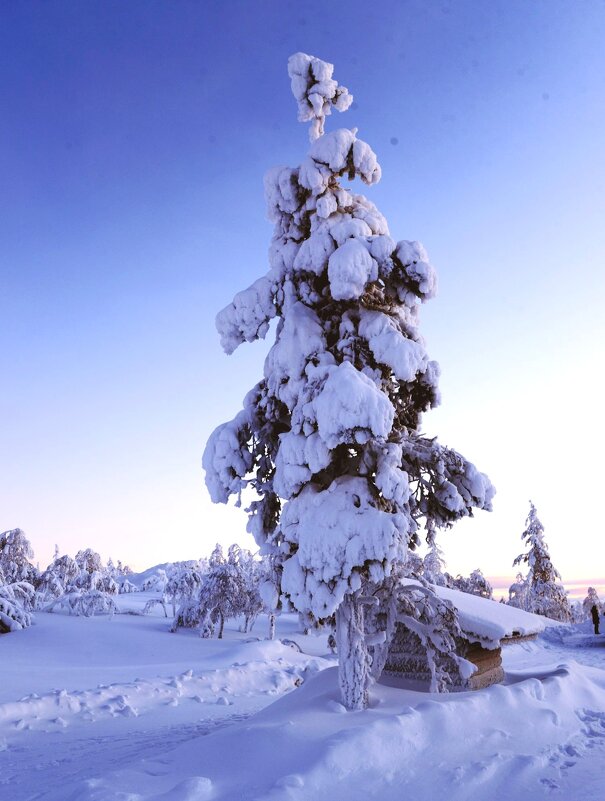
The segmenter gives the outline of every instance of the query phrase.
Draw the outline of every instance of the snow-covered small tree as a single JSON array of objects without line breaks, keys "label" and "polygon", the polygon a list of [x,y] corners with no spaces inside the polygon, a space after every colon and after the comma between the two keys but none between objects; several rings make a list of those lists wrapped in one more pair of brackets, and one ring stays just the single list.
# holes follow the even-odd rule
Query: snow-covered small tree
[{"label": "snow-covered small tree", "polygon": [[163,593],[168,601],[172,604],[173,612],[173,616],[175,616],[177,606],[186,600],[190,599],[198,593],[203,581],[203,575],[197,563],[185,562],[175,563],[170,572]]},{"label": "snow-covered small tree", "polygon": [[62,595],[54,599],[43,610],[51,613],[58,608],[64,608],[72,615],[89,617],[100,614],[108,614],[112,616],[119,611],[116,603],[111,594],[98,589],[90,588],[69,587]]},{"label": "snow-covered small tree", "polygon": [[0,634],[16,631],[28,627],[32,621],[31,611],[34,603],[34,587],[26,581],[20,581],[9,583],[4,583],[0,579]]},{"label": "snow-covered small tree", "polygon": [[126,578],[122,578],[119,584],[119,594],[128,594],[135,593],[139,591],[139,589],[136,585]]},{"label": "snow-covered small tree", "polygon": [[36,607],[51,612],[58,608],[65,608],[70,614],[88,616],[107,613],[112,614],[117,611],[117,607],[111,596],[116,595],[119,589],[117,581],[113,578],[113,568],[104,566],[100,556],[91,549],[79,551],[74,559],[67,555],[59,556],[56,548],[54,559],[40,577],[36,594]]},{"label": "snow-covered small tree", "polygon": [[530,500],[530,509],[526,522],[526,527],[522,534],[522,540],[528,545],[528,550],[515,558],[513,565],[527,564],[528,572],[525,578],[526,587],[525,591],[515,591],[515,600],[519,599],[519,605],[527,611],[543,615],[559,621],[568,622],[573,618],[566,592],[560,580],[561,576],[553,566],[544,537],[544,528],[537,515],[536,507]]},{"label": "snow-covered small tree", "polygon": [[269,216],[276,226],[269,254],[270,270],[217,315],[217,325],[224,349],[230,354],[240,343],[265,337],[272,319],[278,317],[275,342],[266,359],[263,378],[246,396],[243,409],[233,420],[218,427],[208,441],[203,460],[208,488],[214,502],[226,502],[250,487],[258,497],[248,505],[249,527],[264,555],[271,553],[280,561],[282,598],[315,625],[336,617],[341,692],[345,706],[353,710],[367,705],[372,659],[366,640],[365,602],[420,543],[419,530],[424,523],[431,531],[448,527],[477,508],[490,510],[493,488],[488,479],[458,453],[420,434],[421,414],[438,403],[438,364],[430,360],[418,328],[418,306],[435,294],[437,279],[423,247],[417,241],[393,241],[385,219],[372,202],[341,184],[343,178],[374,185],[382,174],[375,154],[352,128],[323,133],[326,114],[348,109],[353,97],[333,79],[333,65],[300,52],[289,59],[288,70],[301,121],[312,121],[310,150],[299,168],[276,167],[265,176],[265,191]]},{"label": "snow-covered small tree", "polygon": [[445,564],[442,551],[437,542],[433,527],[428,525],[427,538],[428,550],[423,560],[422,573],[425,579],[431,584],[443,586],[447,583],[444,570]]},{"label": "snow-covered small tree", "polygon": [[75,560],[80,569],[90,574],[95,573],[100,573],[104,571],[102,560],[100,555],[91,548],[78,551],[75,557]]},{"label": "snow-covered small tree", "polygon": [[0,569],[4,575],[6,584],[22,581],[35,585],[38,576],[38,572],[32,562],[34,554],[31,544],[21,529],[17,528],[0,533]]},{"label": "snow-covered small tree", "polygon": [[466,593],[475,595],[489,599],[493,598],[493,589],[491,585],[483,575],[480,569],[473,570],[468,578],[460,575],[453,578],[446,574],[447,578],[447,586],[461,591]]},{"label": "snow-covered small tree", "polygon": [[260,592],[260,585],[264,578],[264,567],[260,560],[254,558],[253,554],[248,550],[236,546],[233,555],[235,559],[237,568],[242,580],[244,591],[242,614],[244,618],[243,627],[244,634],[251,631],[258,616],[263,609],[264,602]]},{"label": "snow-covered small tree", "polygon": [[587,594],[582,603],[583,619],[590,619],[593,606],[596,606],[599,613],[603,608],[596,589],[592,587],[588,587]]},{"label": "snow-covered small tree", "polygon": [[258,588],[264,611],[267,615],[269,624],[268,639],[272,640],[275,638],[276,620],[283,610],[283,597],[281,591],[281,581],[282,561],[274,554],[266,554],[261,559],[261,575]]},{"label": "snow-covered small tree", "polygon": [[128,565],[123,565],[121,560],[117,560],[116,569],[117,573],[121,576],[125,576],[132,575],[133,571]]},{"label": "snow-covered small tree", "polygon": [[157,571],[150,576],[142,583],[142,592],[151,592],[155,591],[159,592],[163,592],[168,582],[168,576],[166,570],[163,568],[158,568]]},{"label": "snow-covered small tree", "polygon": [[75,585],[81,571],[80,567],[74,559],[67,555],[59,556],[56,548],[54,559],[40,576],[36,590],[36,606],[40,608],[46,605],[52,600],[60,596],[66,592],[67,588]]},{"label": "snow-covered small tree", "polygon": [[247,576],[242,563],[242,551],[238,545],[230,546],[227,558],[224,557],[221,546],[217,544],[208,562],[208,570],[204,575],[199,591],[182,601],[173,623],[173,632],[180,627],[199,627],[201,635],[205,637],[212,636],[216,629],[218,638],[222,638],[226,620],[240,615],[254,614],[252,610],[253,604],[248,596],[250,588],[247,583]]},{"label": "snow-covered small tree", "polygon": [[508,604],[519,609],[527,610],[528,606],[528,602],[529,584],[526,578],[520,572],[517,573],[515,581],[510,586],[508,591],[509,595]]}]

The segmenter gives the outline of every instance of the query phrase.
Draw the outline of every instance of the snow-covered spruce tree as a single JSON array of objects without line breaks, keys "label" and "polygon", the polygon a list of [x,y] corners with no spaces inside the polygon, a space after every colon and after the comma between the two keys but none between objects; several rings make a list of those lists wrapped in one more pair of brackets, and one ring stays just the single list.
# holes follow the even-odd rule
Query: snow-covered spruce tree
[{"label": "snow-covered spruce tree", "polygon": [[300,168],[276,167],[264,178],[269,217],[275,224],[267,274],[239,294],[216,318],[224,350],[230,354],[240,343],[265,337],[272,318],[279,317],[275,342],[266,359],[263,378],[246,396],[242,412],[211,435],[203,457],[207,485],[214,502],[226,502],[250,486],[259,497],[249,505],[249,529],[264,553],[273,553],[281,562],[282,596],[311,621],[322,622],[336,613],[340,684],[344,705],[351,710],[366,706],[371,664],[363,612],[372,595],[419,542],[419,525],[429,520],[435,529],[447,527],[476,508],[490,509],[493,489],[488,479],[456,452],[420,435],[420,414],[438,403],[438,365],[428,358],[418,327],[418,306],[435,294],[435,275],[424,248],[418,242],[392,240],[384,217],[370,201],[341,185],[341,180],[358,178],[369,186],[379,181],[382,172],[372,149],[347,128],[324,133],[325,116],[334,108],[345,111],[353,97],[332,78],[333,66],[301,52],[290,58],[288,68],[301,122],[311,121],[311,148]]},{"label": "snow-covered spruce tree", "polygon": [[561,576],[553,566],[544,537],[544,528],[538,517],[534,504],[530,500],[530,511],[526,520],[526,527],[522,535],[522,540],[529,546],[527,552],[521,554],[514,559],[513,566],[525,563],[528,567],[528,573],[525,580],[527,586],[525,591],[522,595],[525,604],[523,608],[527,611],[546,616],[559,621],[568,622],[573,618],[566,592],[560,580]]},{"label": "snow-covered spruce tree", "polygon": [[423,560],[422,570],[422,574],[426,581],[434,585],[443,586],[447,583],[444,569],[445,563],[442,551],[437,542],[433,528],[430,524],[427,528],[427,538],[428,550]]}]

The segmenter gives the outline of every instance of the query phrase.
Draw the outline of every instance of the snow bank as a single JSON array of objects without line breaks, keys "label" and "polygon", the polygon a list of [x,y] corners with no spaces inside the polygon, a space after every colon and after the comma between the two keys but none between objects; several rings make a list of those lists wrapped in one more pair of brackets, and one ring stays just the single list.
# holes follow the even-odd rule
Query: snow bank
[{"label": "snow bank", "polygon": [[[371,698],[371,709],[347,714],[338,700],[336,668],[328,669],[307,681],[302,688],[272,704],[242,725],[225,728],[204,741],[185,744],[171,753],[170,773],[157,780],[155,792],[141,792],[138,798],[152,801],[160,787],[176,786],[194,772],[211,780],[214,800],[301,801],[324,798],[336,801],[376,797],[384,801],[398,801],[405,796],[418,801],[487,799],[495,801],[549,798],[553,789],[564,788],[576,760],[605,742],[604,671],[572,664],[514,673],[508,686],[495,686],[481,692],[438,696],[377,686]],[[124,792],[147,786],[143,760],[136,768],[116,772],[102,783],[108,798],[120,790]],[[579,787],[560,797],[586,800]],[[78,801],[93,801],[84,788]]]}]

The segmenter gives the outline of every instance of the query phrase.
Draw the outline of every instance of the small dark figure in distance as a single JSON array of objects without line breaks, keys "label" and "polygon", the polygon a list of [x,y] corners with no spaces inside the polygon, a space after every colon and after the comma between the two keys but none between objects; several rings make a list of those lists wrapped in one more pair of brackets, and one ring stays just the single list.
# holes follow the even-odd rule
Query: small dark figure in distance
[{"label": "small dark figure in distance", "polygon": [[599,611],[596,604],[593,604],[591,611],[592,621],[594,625],[594,630],[596,635],[600,634],[599,633]]},{"label": "small dark figure in distance", "polygon": [[336,639],[333,633],[331,633],[328,638],[328,646],[333,654],[335,654],[337,645],[336,643]]}]

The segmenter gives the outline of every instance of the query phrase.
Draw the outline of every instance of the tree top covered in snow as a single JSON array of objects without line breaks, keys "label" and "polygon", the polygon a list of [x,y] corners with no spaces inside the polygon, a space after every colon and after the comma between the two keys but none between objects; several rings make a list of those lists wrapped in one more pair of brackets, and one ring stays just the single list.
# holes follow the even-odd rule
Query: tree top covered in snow
[{"label": "tree top covered in snow", "polygon": [[339,85],[333,78],[333,65],[313,56],[298,52],[290,57],[288,64],[288,73],[291,80],[291,87],[298,104],[298,119],[302,122],[312,122],[309,134],[311,142],[323,135],[324,131],[325,117],[330,114],[333,107],[340,111],[345,111],[352,103],[353,97],[345,87]]}]

